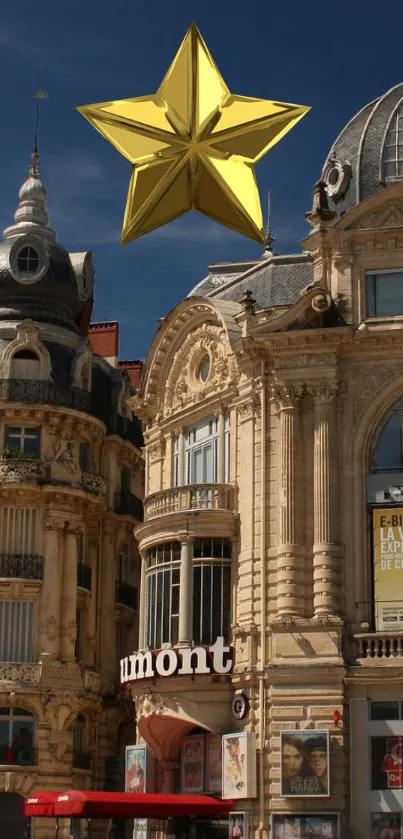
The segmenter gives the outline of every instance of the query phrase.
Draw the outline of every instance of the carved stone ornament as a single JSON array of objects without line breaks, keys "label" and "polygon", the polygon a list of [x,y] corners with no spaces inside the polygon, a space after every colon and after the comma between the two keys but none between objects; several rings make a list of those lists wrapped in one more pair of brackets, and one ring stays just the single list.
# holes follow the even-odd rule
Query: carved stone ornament
[{"label": "carved stone ornament", "polygon": [[317,404],[332,404],[335,400],[338,394],[339,389],[338,386],[338,382],[324,380],[307,384],[306,388],[307,392],[314,400]]},{"label": "carved stone ornament", "polygon": [[57,417],[50,417],[46,429],[49,439],[49,454],[46,460],[51,463],[59,462],[70,472],[77,471],[78,465],[77,460],[78,452],[76,442],[72,433],[66,426],[65,420],[62,420]]},{"label": "carved stone ornament", "polygon": [[256,394],[251,394],[249,397],[236,406],[240,423],[245,422],[260,414],[260,400]]},{"label": "carved stone ornament", "polygon": [[353,388],[353,417],[355,422],[360,418],[369,404],[374,398],[374,394],[378,393],[381,388],[393,378],[401,378],[403,371],[399,362],[395,361],[388,364],[373,365],[355,365],[350,368],[350,374],[349,378]]},{"label": "carved stone ornament", "polygon": [[14,354],[20,349],[30,349],[36,354],[40,362],[40,379],[45,380],[51,378],[51,361],[49,353],[44,344],[40,341],[39,334],[40,334],[39,327],[31,320],[25,320],[17,326],[17,337],[6,346],[1,356],[0,363],[0,378],[9,378],[10,374],[11,362]]},{"label": "carved stone ornament", "polygon": [[277,383],[272,384],[270,391],[270,398],[276,405],[279,410],[295,409],[299,408],[301,399],[304,392],[304,387],[302,384],[286,383],[277,382]]},{"label": "carved stone ornament", "polygon": [[328,164],[324,173],[324,181],[327,194],[330,197],[335,201],[340,200],[346,193],[351,179],[352,171],[350,163],[347,161],[342,161],[335,157],[329,159]]},{"label": "carved stone ornament", "polygon": [[391,200],[379,210],[370,214],[359,220],[358,225],[360,229],[367,229],[393,227],[403,227],[403,200]]},{"label": "carved stone ornament", "polygon": [[[194,402],[201,401],[219,389],[223,390],[235,383],[237,378],[237,368],[235,358],[230,349],[226,332],[222,327],[211,324],[205,324],[189,334],[175,355],[167,381],[165,395],[165,414],[168,415]],[[205,378],[200,376],[199,372],[201,363],[207,355],[211,365]]]},{"label": "carved stone ornament", "polygon": [[147,717],[164,714],[166,711],[166,707],[160,695],[150,692],[141,695],[135,698],[136,718]]}]

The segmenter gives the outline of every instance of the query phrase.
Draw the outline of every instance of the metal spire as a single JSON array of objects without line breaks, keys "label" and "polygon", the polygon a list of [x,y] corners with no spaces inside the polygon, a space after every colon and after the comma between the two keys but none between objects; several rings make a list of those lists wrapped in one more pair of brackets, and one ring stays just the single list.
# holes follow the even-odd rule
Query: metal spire
[{"label": "metal spire", "polygon": [[40,68],[38,79],[38,88],[34,96],[36,100],[35,132],[34,137],[34,145],[31,157],[31,163],[29,171],[29,175],[36,178],[40,178],[39,163],[39,136],[40,112],[41,100],[49,98],[50,93],[41,88],[42,72]]},{"label": "metal spire", "polygon": [[266,239],[265,252],[273,252],[273,245],[275,238],[272,228],[271,223],[271,192],[269,189],[268,193],[267,216],[267,224],[265,228]]}]

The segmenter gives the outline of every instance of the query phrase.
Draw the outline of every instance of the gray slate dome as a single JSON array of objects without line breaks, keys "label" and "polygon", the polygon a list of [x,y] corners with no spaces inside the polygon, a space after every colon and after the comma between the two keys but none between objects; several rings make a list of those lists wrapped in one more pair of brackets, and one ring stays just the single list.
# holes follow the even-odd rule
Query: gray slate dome
[{"label": "gray slate dome", "polygon": [[375,193],[383,190],[403,177],[403,83],[400,83],[361,109],[347,124],[338,136],[327,157],[322,173],[322,180],[325,184],[330,209],[340,215],[347,212],[359,203]]},{"label": "gray slate dome", "polygon": [[60,323],[77,331],[77,320],[91,298],[93,290],[93,268],[90,254],[70,254],[56,240],[56,234],[49,228],[46,204],[46,192],[40,179],[38,151],[34,150],[28,175],[19,192],[19,204],[14,216],[14,224],[4,230],[4,237],[0,244],[0,320],[27,318],[48,323]]}]

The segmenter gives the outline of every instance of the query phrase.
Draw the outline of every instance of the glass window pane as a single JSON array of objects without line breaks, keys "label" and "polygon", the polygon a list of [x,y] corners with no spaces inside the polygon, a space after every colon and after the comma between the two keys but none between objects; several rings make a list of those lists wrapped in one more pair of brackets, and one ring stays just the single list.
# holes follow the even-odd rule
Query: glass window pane
[{"label": "glass window pane", "polygon": [[395,162],[387,162],[384,167],[385,177],[394,177],[396,173],[396,166]]},{"label": "glass window pane", "polygon": [[170,597],[171,599],[170,581],[171,575],[169,571],[163,573],[163,604],[162,627],[162,643],[166,643],[170,641]]},{"label": "glass window pane", "polygon": [[200,643],[201,639],[200,624],[201,591],[201,590],[201,565],[194,567],[193,572],[193,642],[196,644]]},{"label": "glass window pane", "polygon": [[387,421],[379,435],[374,448],[372,463],[373,470],[383,470],[387,471],[394,470],[400,470],[402,461],[402,447],[401,424],[402,420],[400,414],[392,414],[391,418]]},{"label": "glass window pane", "polygon": [[374,721],[383,721],[398,720],[399,718],[400,703],[397,701],[379,701],[370,703],[370,719]]},{"label": "glass window pane", "polygon": [[212,584],[212,570],[211,566],[205,565],[203,567],[202,592],[201,619],[201,635],[200,642],[203,644],[209,644],[211,639],[211,621],[212,599],[212,594],[211,590]]},{"label": "glass window pane", "polygon": [[221,565],[215,565],[212,570],[213,585],[212,598],[212,606],[211,627],[209,643],[214,643],[217,637],[221,636],[222,632],[222,620],[223,614],[222,609],[223,605],[222,600],[222,575],[223,569]]},{"label": "glass window pane", "polygon": [[229,642],[232,617],[231,598],[231,567],[227,565],[223,567],[223,580],[222,603],[223,614],[222,631],[225,641]]},{"label": "glass window pane", "polygon": [[373,317],[391,316],[403,314],[403,272],[399,271],[398,272],[377,274],[367,274],[367,310],[368,316]]},{"label": "glass window pane", "polygon": [[39,455],[39,433],[37,429],[36,429],[29,432],[29,434],[25,434],[24,438],[23,449],[24,453],[33,456]]},{"label": "glass window pane", "polygon": [[402,767],[403,745],[403,738],[398,736],[392,736],[390,737],[371,737],[371,786],[372,790],[403,789],[403,772]]}]

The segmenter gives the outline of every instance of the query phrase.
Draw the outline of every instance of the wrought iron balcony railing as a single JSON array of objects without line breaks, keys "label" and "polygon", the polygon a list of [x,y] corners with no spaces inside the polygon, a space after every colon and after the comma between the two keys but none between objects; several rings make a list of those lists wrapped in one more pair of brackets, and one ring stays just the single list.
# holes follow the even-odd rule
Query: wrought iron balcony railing
[{"label": "wrought iron balcony railing", "polygon": [[43,556],[32,554],[10,554],[0,553],[0,578],[13,578],[39,580],[43,580]]},{"label": "wrought iron balcony railing", "polygon": [[171,513],[207,510],[236,511],[236,487],[228,484],[198,484],[167,489],[148,496],[144,502],[144,521],[148,521],[156,517],[166,515]]},{"label": "wrought iron balcony railing", "polygon": [[143,521],[144,516],[143,505],[142,501],[138,498],[134,494],[120,490],[117,490],[115,497],[115,511],[120,514],[125,515],[131,515],[139,521]]},{"label": "wrought iron balcony railing", "polygon": [[117,580],[115,586],[115,602],[119,604],[127,607],[134,611],[138,610],[137,609],[137,589],[128,583],[124,581]]},{"label": "wrought iron balcony railing", "polygon": [[91,567],[83,563],[79,562],[77,565],[77,586],[91,592],[91,583],[92,571]]},{"label": "wrought iron balcony railing", "polygon": [[91,769],[91,754],[80,750],[74,750],[73,755],[73,768],[78,769]]},{"label": "wrought iron balcony railing", "polygon": [[19,402],[34,404],[48,404],[66,407],[89,413],[90,409],[91,396],[89,392],[83,389],[76,387],[65,387],[53,382],[38,380],[30,380],[0,379],[0,401]]}]

